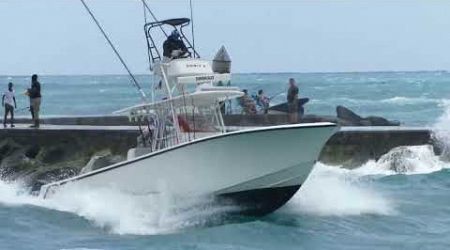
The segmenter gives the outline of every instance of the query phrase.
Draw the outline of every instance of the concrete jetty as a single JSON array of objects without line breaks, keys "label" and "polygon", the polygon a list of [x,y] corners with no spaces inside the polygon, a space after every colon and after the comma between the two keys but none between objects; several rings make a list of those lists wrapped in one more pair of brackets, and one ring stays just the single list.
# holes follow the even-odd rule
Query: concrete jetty
[{"label": "concrete jetty", "polygon": [[[138,127],[129,122],[127,117],[121,116],[86,116],[84,117],[56,117],[43,119],[43,124],[40,129],[33,129],[23,125],[18,125],[18,127],[11,129],[0,129],[0,139],[9,138],[22,143],[33,142],[47,144],[56,140],[73,141],[85,141],[85,144],[93,145],[94,148],[111,148],[115,152],[125,155],[127,149],[136,146],[136,138],[139,134]],[[346,164],[350,166],[357,165],[368,159],[377,159],[391,149],[399,146],[412,145],[434,144],[431,129],[423,127],[411,127],[394,126],[390,127],[341,127],[338,132],[333,135],[324,147],[320,156],[320,160],[325,163],[335,165],[339,165]]]},{"label": "concrete jetty", "polygon": [[343,127],[328,140],[321,153],[319,159],[322,162],[329,165],[339,165],[348,168],[352,168],[360,166],[369,160],[377,160],[392,149],[401,146],[412,146],[430,144],[435,148],[435,151],[439,151],[435,142],[434,142],[431,129],[423,127],[409,127],[393,126],[391,127]]},{"label": "concrete jetty", "polygon": [[[26,125],[19,124],[16,128],[0,129],[0,177],[14,179],[24,179],[32,186],[55,179],[74,175],[79,173],[84,166],[94,158],[102,157],[103,164],[109,164],[125,160],[128,149],[136,146],[137,142],[136,138],[140,134],[138,126],[131,124],[125,116],[102,116],[100,117],[56,117],[43,119],[43,125],[38,129],[30,128]],[[377,160],[392,149],[399,146],[433,144],[432,132],[429,128],[396,126],[394,127],[342,127],[331,137],[322,150],[319,160],[325,164],[343,166],[349,168],[357,167],[371,159]],[[17,120],[23,122],[28,120]]]},{"label": "concrete jetty", "polygon": [[0,140],[8,139],[18,143],[26,145],[27,144],[50,145],[53,143],[67,142],[68,143],[82,143],[82,146],[97,148],[110,148],[112,151],[121,153],[136,144],[136,138],[139,134],[139,130],[137,126],[101,126],[79,125],[41,125],[40,129],[29,128],[29,125],[21,124],[17,124],[15,128],[4,128],[0,129]]}]

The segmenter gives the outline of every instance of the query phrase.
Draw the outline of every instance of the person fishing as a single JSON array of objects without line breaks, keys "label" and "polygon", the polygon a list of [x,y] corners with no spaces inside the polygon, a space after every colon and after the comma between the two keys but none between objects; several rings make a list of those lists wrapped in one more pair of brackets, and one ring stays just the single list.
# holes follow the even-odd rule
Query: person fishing
[{"label": "person fishing", "polygon": [[187,48],[183,42],[178,31],[176,29],[172,31],[171,35],[168,36],[166,41],[163,44],[163,56],[170,59],[174,59],[182,57],[187,53],[188,53],[188,49]]},{"label": "person fishing", "polygon": [[254,100],[249,96],[247,88],[242,91],[245,94],[237,99],[239,104],[242,108],[242,112],[245,114],[256,114],[256,106]]},{"label": "person fishing", "polygon": [[41,101],[42,96],[41,95],[41,86],[39,81],[38,80],[38,76],[34,73],[31,78],[31,88],[28,89],[26,93],[29,96],[30,100],[30,110],[34,124],[29,127],[35,128],[39,128],[40,125],[39,116]]},{"label": "person fishing", "polygon": [[17,107],[14,90],[13,89],[13,83],[9,81],[8,86],[8,90],[4,92],[3,96],[2,97],[2,105],[5,109],[4,114],[3,124],[4,128],[6,128],[7,118],[8,114],[10,114],[10,120],[11,128],[15,127],[14,122],[14,109],[17,108]]},{"label": "person fishing", "polygon": [[289,88],[287,94],[288,114],[290,124],[291,123],[298,123],[298,113],[299,99],[298,94],[299,96],[299,90],[294,79],[290,77],[289,82]]},{"label": "person fishing", "polygon": [[257,94],[256,98],[256,102],[259,107],[260,107],[264,114],[267,114],[270,102],[270,98],[269,98],[265,95],[263,90],[261,89],[260,89]]}]

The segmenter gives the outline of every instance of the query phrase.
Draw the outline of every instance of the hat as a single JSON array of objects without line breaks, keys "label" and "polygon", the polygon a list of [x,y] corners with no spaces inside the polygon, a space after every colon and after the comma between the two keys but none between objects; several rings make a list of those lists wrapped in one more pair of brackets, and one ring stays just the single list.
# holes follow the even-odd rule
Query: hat
[{"label": "hat", "polygon": [[172,31],[171,36],[177,37],[178,38],[180,36],[178,30],[177,31],[176,29]]}]

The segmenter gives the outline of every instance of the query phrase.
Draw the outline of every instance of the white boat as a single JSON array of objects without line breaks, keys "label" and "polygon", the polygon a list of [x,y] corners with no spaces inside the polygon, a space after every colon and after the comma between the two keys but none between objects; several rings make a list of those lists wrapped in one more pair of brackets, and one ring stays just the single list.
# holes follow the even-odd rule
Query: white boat
[{"label": "white boat", "polygon": [[[298,124],[252,128],[230,131],[225,127],[219,105],[227,100],[242,96],[242,92],[238,88],[218,86],[230,81],[230,73],[213,73],[211,62],[199,58],[197,53],[184,36],[182,28],[189,23],[189,19],[172,19],[164,21],[146,24],[146,32],[149,43],[149,53],[155,77],[155,86],[161,86],[161,100],[134,106],[120,111],[128,113],[131,120],[142,122],[141,131],[140,146],[130,150],[128,160],[71,178],[42,186],[40,194],[44,199],[64,185],[79,185],[90,188],[109,187],[136,195],[162,194],[166,193],[178,196],[214,196],[221,200],[230,201],[240,206],[240,213],[255,215],[263,215],[271,212],[285,204],[297,191],[305,181],[312,169],[324,144],[337,128],[334,123]],[[162,59],[150,34],[151,28],[167,25],[179,31],[182,40],[187,44],[188,56],[184,58],[170,58]]]}]

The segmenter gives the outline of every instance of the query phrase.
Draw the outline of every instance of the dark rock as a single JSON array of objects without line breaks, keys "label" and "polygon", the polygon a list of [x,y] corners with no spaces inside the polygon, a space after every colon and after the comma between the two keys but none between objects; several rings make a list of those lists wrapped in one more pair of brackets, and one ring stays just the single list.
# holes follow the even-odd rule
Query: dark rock
[{"label": "dark rock", "polygon": [[0,174],[3,179],[15,179],[27,172],[32,172],[34,168],[38,165],[35,161],[25,156],[23,150],[17,150],[8,155],[3,158],[0,167]]},{"label": "dark rock", "polygon": [[[72,139],[68,139],[64,137],[59,139],[55,137],[39,140],[26,140],[21,137],[14,137],[14,140],[9,138],[0,141],[0,178],[5,180],[12,181],[19,180],[36,191],[44,184],[77,175],[93,155],[101,155],[91,165],[92,170],[113,164],[124,160],[124,157],[117,153],[114,146],[105,144],[101,145],[90,144],[83,146],[83,142],[76,138]],[[32,141],[35,144],[28,144]],[[124,156],[126,152],[127,151],[123,151]]]},{"label": "dark rock", "polygon": [[[132,129],[128,130],[109,130],[101,131],[97,129],[69,130],[71,129],[44,129],[40,130],[24,129],[5,129],[0,131],[0,178],[7,181],[19,181],[28,187],[32,187],[36,190],[43,184],[53,181],[55,181],[78,174],[90,159],[99,152],[108,151],[111,156],[106,157],[102,163],[97,163],[95,167],[102,165],[110,165],[125,158],[129,149],[136,146],[136,138],[139,132]],[[70,118],[71,121],[75,120]]]},{"label": "dark rock", "polygon": [[363,119],[369,122],[370,126],[399,126],[400,124],[400,122],[398,121],[391,121],[386,119],[382,117],[372,116],[370,116]]},{"label": "dark rock", "polygon": [[55,163],[62,160],[66,155],[66,149],[65,149],[58,145],[54,146],[50,146],[42,149],[36,157],[38,159],[44,163],[49,163],[47,164]]},{"label": "dark rock", "polygon": [[80,174],[81,174],[93,171],[97,169],[105,167],[120,162],[124,160],[124,158],[118,155],[113,155],[109,152],[103,155],[94,155],[86,165],[86,166],[81,169]]},{"label": "dark rock", "polygon": [[353,124],[360,124],[360,122],[363,118],[355,113],[349,109],[343,106],[337,106],[336,108],[337,118],[350,122]]},{"label": "dark rock", "polygon": [[21,147],[22,146],[12,140],[8,139],[7,139],[0,142],[0,160],[1,160],[8,155],[15,151],[20,149]]},{"label": "dark rock", "polygon": [[36,192],[40,190],[41,186],[49,183],[72,177],[77,175],[79,171],[78,169],[62,167],[63,168],[56,168],[37,173],[32,176],[28,177],[31,179],[28,182],[29,186],[31,186],[31,190],[32,192]]},{"label": "dark rock", "polygon": [[397,173],[404,173],[411,172],[415,171],[418,165],[424,164],[428,167],[433,167],[436,163],[438,158],[434,154],[432,145],[422,145],[420,146],[402,146],[394,148],[384,155],[377,161],[377,165],[381,168],[393,171]]},{"label": "dark rock", "polygon": [[40,147],[37,145],[33,145],[26,148],[25,152],[25,156],[32,159],[37,158],[35,157],[39,154],[40,150]]},{"label": "dark rock", "polygon": [[310,123],[323,122],[327,122],[338,123],[338,119],[336,117],[332,116],[322,116],[310,114],[306,115],[304,115],[304,116],[300,118],[300,122],[303,123]]},{"label": "dark rock", "polygon": [[72,177],[78,174],[79,170],[78,169],[70,168],[56,168],[43,172],[36,176],[36,179],[41,180],[45,180],[46,183],[52,182]]},{"label": "dark rock", "polygon": [[343,106],[337,106],[336,111],[338,120],[340,125],[343,126],[399,126],[401,122],[395,121],[390,121],[382,117],[372,116],[366,117],[364,118],[358,115],[349,109]]}]

